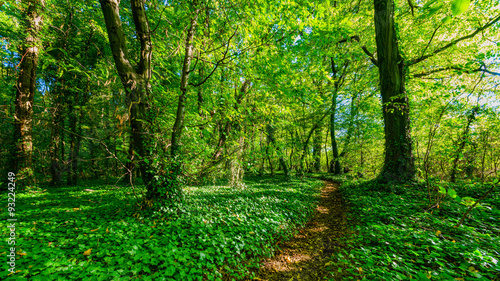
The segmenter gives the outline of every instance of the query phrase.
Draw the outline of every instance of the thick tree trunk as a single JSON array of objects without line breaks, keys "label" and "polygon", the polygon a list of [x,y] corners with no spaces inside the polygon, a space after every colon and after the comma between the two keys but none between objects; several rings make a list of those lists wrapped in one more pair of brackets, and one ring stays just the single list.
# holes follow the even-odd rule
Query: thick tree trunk
[{"label": "thick tree trunk", "polygon": [[[146,14],[144,0],[130,0],[131,8],[137,37],[140,42],[140,53],[138,65],[136,67],[132,66],[126,45],[126,41],[119,12],[119,0],[100,0],[101,6],[105,21],[109,40],[116,68],[126,92],[126,98],[129,109],[129,120],[131,128],[133,143],[133,148],[140,160],[139,167],[143,181],[147,188],[149,195],[151,190],[155,188],[152,181],[155,174],[152,167],[147,162],[150,151],[146,148],[152,141],[150,132],[150,123],[148,120],[148,113],[150,109],[149,82],[151,75],[151,59],[152,45],[150,35],[150,30]],[[159,198],[154,196],[148,198]]]},{"label": "thick tree trunk", "polygon": [[375,24],[378,62],[381,92],[383,107],[383,116],[385,128],[385,158],[383,167],[379,178],[383,181],[405,182],[414,178],[415,171],[410,132],[410,120],[409,116],[410,110],[409,103],[405,88],[405,63],[399,51],[397,33],[394,21],[394,0],[374,0],[375,12]]},{"label": "thick tree trunk", "polygon": [[33,107],[36,83],[36,68],[37,70],[40,43],[39,34],[42,23],[42,17],[39,13],[42,7],[42,2],[38,0],[26,0],[21,3],[27,6],[24,12],[26,32],[21,53],[20,71],[16,85],[16,93],[14,123],[14,138],[15,148],[13,151],[13,165],[12,169],[17,175],[17,180],[25,180],[28,184],[34,181],[32,162],[33,142]]}]

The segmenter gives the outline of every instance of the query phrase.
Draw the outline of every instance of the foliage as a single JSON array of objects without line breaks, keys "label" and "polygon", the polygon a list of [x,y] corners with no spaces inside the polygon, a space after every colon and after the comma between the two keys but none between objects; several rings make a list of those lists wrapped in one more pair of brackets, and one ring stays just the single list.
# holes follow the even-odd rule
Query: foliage
[{"label": "foliage", "polygon": [[[259,257],[271,254],[278,239],[285,238],[292,233],[294,228],[304,224],[313,210],[321,184],[319,180],[292,181],[284,184],[279,178],[253,178],[246,181],[246,188],[240,189],[222,185],[212,186],[190,186],[185,189],[186,201],[173,207],[165,208],[160,212],[136,212],[136,201],[131,188],[92,182],[72,187],[48,188],[35,192],[18,195],[16,213],[18,221],[16,225],[16,244],[18,255],[15,277],[7,276],[6,263],[2,264],[0,279],[10,278],[36,280],[82,279],[95,280],[128,280],[136,278],[143,280],[219,280],[224,276],[232,276],[237,279],[242,279],[251,267],[255,267]],[[6,219],[3,211],[0,228],[6,230]]]},{"label": "foliage", "polygon": [[346,181],[342,186],[343,194],[349,202],[350,218],[355,235],[346,239],[348,246],[332,256],[332,264],[331,269],[334,276],[341,276],[345,279],[378,280],[406,280],[410,279],[423,280],[495,280],[500,274],[500,254],[497,246],[500,242],[499,236],[500,198],[498,192],[488,197],[481,206],[474,209],[463,226],[455,227],[470,203],[479,198],[491,185],[471,181],[444,185],[450,190],[454,190],[463,198],[460,204],[449,195],[435,208],[429,208],[426,199],[426,191],[423,184],[383,186],[370,181]]}]

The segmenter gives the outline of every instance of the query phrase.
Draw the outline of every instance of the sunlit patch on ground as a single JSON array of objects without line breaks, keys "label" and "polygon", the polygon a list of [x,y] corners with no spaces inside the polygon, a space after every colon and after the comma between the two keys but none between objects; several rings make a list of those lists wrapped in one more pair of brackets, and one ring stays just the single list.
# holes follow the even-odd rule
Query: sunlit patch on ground
[{"label": "sunlit patch on ground", "polygon": [[325,277],[332,277],[330,273],[324,269],[329,261],[329,257],[333,251],[338,251],[342,243],[339,238],[347,236],[349,232],[347,228],[346,213],[347,209],[342,200],[342,196],[337,188],[338,184],[330,182],[325,182],[325,187],[323,188],[320,201],[313,216],[304,228],[300,229],[297,234],[288,241],[283,242],[279,245],[281,250],[276,253],[274,257],[262,261],[260,269],[256,272],[257,280],[321,280]]}]

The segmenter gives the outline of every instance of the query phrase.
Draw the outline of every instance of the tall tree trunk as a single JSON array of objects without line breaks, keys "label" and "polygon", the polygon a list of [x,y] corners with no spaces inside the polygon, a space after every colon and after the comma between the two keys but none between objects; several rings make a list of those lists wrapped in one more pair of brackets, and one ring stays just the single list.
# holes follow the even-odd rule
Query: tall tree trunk
[{"label": "tall tree trunk", "polygon": [[314,135],[313,144],[313,149],[314,167],[314,171],[316,172],[320,172],[321,170],[321,144],[322,138],[321,129],[321,125],[316,128]]},{"label": "tall tree trunk", "polygon": [[394,21],[394,0],[374,0],[375,14],[375,24],[377,51],[378,58],[377,65],[379,69],[379,75],[381,91],[383,116],[385,128],[385,155],[384,164],[379,177],[382,181],[404,182],[413,179],[415,173],[410,132],[410,120],[409,116],[410,110],[409,103],[405,88],[405,63],[399,51],[397,34]]},{"label": "tall tree trunk", "polygon": [[56,91],[54,101],[51,112],[52,123],[51,126],[51,134],[49,147],[49,151],[51,159],[51,185],[56,186],[61,185],[61,177],[62,161],[60,155],[61,151],[60,147],[61,143],[60,136],[61,138],[61,128],[63,120],[63,106],[60,100],[59,94]]},{"label": "tall tree trunk", "polygon": [[74,101],[72,100],[68,108],[69,115],[68,118],[69,124],[68,122],[70,132],[69,139],[69,148],[68,170],[67,185],[75,185],[76,183],[74,172],[73,165],[75,165],[76,157],[75,153],[76,143],[76,135],[77,117],[73,105]]},{"label": "tall tree trunk", "polygon": [[332,109],[330,115],[330,129],[332,148],[333,157],[332,161],[332,165],[330,169],[336,175],[341,174],[341,169],[339,155],[338,146],[337,144],[335,132],[336,132],[335,127],[335,117],[337,102],[337,92],[338,91],[334,90],[334,94],[332,96]]},{"label": "tall tree trunk", "polygon": [[333,157],[331,166],[330,171],[337,175],[342,173],[340,162],[340,158],[338,146],[336,139],[335,122],[335,118],[337,106],[337,101],[338,93],[345,80],[347,69],[349,65],[349,61],[345,61],[342,68],[339,70],[337,66],[333,57],[331,57],[331,67],[334,80],[334,87],[332,95],[332,101],[330,117],[330,130],[332,146]]},{"label": "tall tree trunk", "polygon": [[172,165],[171,170],[173,178],[179,176],[182,165],[181,145],[182,130],[184,122],[186,105],[187,89],[189,78],[191,62],[193,57],[194,49],[194,36],[196,32],[199,10],[196,1],[193,5],[195,10],[191,18],[190,27],[187,34],[185,45],[185,53],[181,77],[180,90],[181,92],[179,96],[175,122],[172,129],[171,150],[171,157]]},{"label": "tall tree trunk", "polygon": [[356,118],[358,112],[358,108],[356,105],[356,101],[358,97],[359,93],[354,93],[351,98],[350,110],[347,133],[345,138],[345,142],[344,142],[342,151],[339,156],[340,158],[346,157],[349,153],[351,140],[354,133],[355,118]]},{"label": "tall tree trunk", "polygon": [[69,119],[69,128],[71,132],[70,139],[69,163],[68,172],[68,176],[67,181],[68,185],[76,185],[78,180],[78,161],[81,141],[82,137],[81,134],[82,130],[81,125],[79,121],[81,118],[82,111],[79,112],[80,118],[75,111],[73,106],[70,106],[69,109],[70,114]]},{"label": "tall tree trunk", "polygon": [[40,43],[39,33],[42,25],[42,17],[40,14],[43,2],[39,0],[26,0],[21,3],[27,6],[23,15],[25,18],[26,36],[23,43],[22,50],[20,50],[21,58],[19,75],[16,85],[16,93],[14,123],[14,140],[15,148],[12,157],[12,169],[17,175],[17,180],[25,180],[28,184],[33,183],[34,179],[32,163],[33,141],[33,107],[36,83],[36,71],[38,62]]},{"label": "tall tree trunk", "polygon": [[153,181],[155,173],[152,166],[148,165],[149,152],[146,147],[152,142],[150,131],[150,123],[148,119],[148,113],[150,110],[150,101],[149,83],[151,75],[151,59],[152,47],[149,24],[147,19],[144,0],[130,0],[133,19],[135,26],[136,36],[140,42],[140,52],[138,65],[134,67],[129,58],[126,42],[119,11],[119,0],[100,0],[100,2],[106,25],[109,40],[116,68],[126,92],[126,98],[129,109],[129,120],[132,134],[133,144],[133,148],[140,160],[139,167],[143,181],[147,188],[148,192],[148,198],[162,198],[162,196],[155,191],[155,185]]},{"label": "tall tree trunk", "polygon": [[[267,124],[266,129],[267,136],[268,140],[268,144],[273,146],[276,151],[278,155],[279,162],[284,172],[285,176],[287,180],[290,178],[290,174],[288,166],[284,158],[284,156],[280,148],[277,144],[274,136],[275,130],[276,130],[274,126],[270,124]],[[271,161],[271,159],[268,152],[269,161],[271,169],[271,173],[273,174],[273,167]]]},{"label": "tall tree trunk", "polygon": [[460,137],[459,142],[460,140],[459,145],[457,150],[455,154],[455,157],[453,162],[452,169],[450,175],[450,180],[453,184],[456,180],[456,176],[458,167],[458,163],[460,159],[460,155],[461,155],[466,145],[469,138],[470,126],[471,128],[472,123],[475,119],[475,115],[477,112],[478,108],[474,108],[471,112],[467,117],[467,123],[465,128],[464,131]]}]

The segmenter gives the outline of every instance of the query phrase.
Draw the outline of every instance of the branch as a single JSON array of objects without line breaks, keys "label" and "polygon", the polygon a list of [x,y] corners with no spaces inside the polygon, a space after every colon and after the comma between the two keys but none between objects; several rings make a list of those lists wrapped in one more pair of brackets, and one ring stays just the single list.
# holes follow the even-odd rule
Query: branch
[{"label": "branch", "polygon": [[438,30],[442,25],[441,23],[434,31],[428,43],[424,49],[420,58],[421,59],[425,54],[425,53],[430,45],[434,37]]},{"label": "branch", "polygon": [[464,40],[469,39],[473,37],[479,33],[485,30],[500,20],[500,15],[499,15],[491,21],[485,25],[481,27],[476,29],[475,31],[470,34],[453,40],[449,43],[442,47],[435,50],[430,54],[422,56],[419,58],[408,61],[407,66],[410,66],[416,64],[425,60],[428,58],[433,56],[451,47]]},{"label": "branch", "polygon": [[229,50],[231,40],[233,39],[238,29],[237,27],[235,31],[228,40],[226,48],[225,52],[224,50],[223,58],[219,60],[216,62],[214,67],[210,73],[199,83],[195,84],[191,83],[188,84],[195,87],[196,87],[200,86],[206,82],[213,74],[220,64],[222,64],[227,57],[227,54]]},{"label": "branch", "polygon": [[431,70],[427,72],[424,72],[413,75],[413,78],[419,78],[432,74],[449,70],[456,70],[464,72],[469,74],[477,72],[481,72],[488,73],[488,74],[500,76],[500,73],[487,70],[484,64],[482,64],[479,68],[475,69],[469,69],[458,66],[451,66],[438,68]]},{"label": "branch", "polygon": [[151,78],[151,70],[150,66],[151,62],[152,44],[150,34],[150,28],[145,9],[145,4],[144,0],[131,0],[131,6],[133,18],[141,48],[139,64],[138,65],[138,73],[141,75],[146,72],[147,79]]},{"label": "branch", "polygon": [[[126,41],[119,12],[119,1],[115,0],[100,0],[101,6],[103,13],[108,35],[109,40],[113,56],[116,66],[118,72],[121,78],[126,77],[127,74],[132,73],[136,73],[130,61],[126,45]],[[122,81],[124,84],[129,83],[126,81]]]},{"label": "branch", "polygon": [[497,183],[494,183],[488,191],[480,198],[471,206],[468,209],[464,214],[461,219],[457,224],[455,227],[457,227],[461,225],[464,221],[466,217],[475,206],[484,199],[487,195],[493,191],[493,190],[497,185]]},{"label": "branch", "polygon": [[361,48],[370,59],[370,60],[374,65],[378,67],[378,61],[379,60],[375,59],[374,55],[370,53],[368,49],[364,46],[361,47]]},{"label": "branch", "polygon": [[[378,61],[370,51],[368,50],[366,46],[362,45],[361,47],[364,52],[369,58],[372,63],[376,66],[378,67]],[[357,41],[359,44],[360,40],[360,37],[357,35],[353,35],[355,36],[351,36],[350,39],[353,40]],[[337,44],[347,42],[348,39],[343,39],[339,41],[338,40]]]}]

